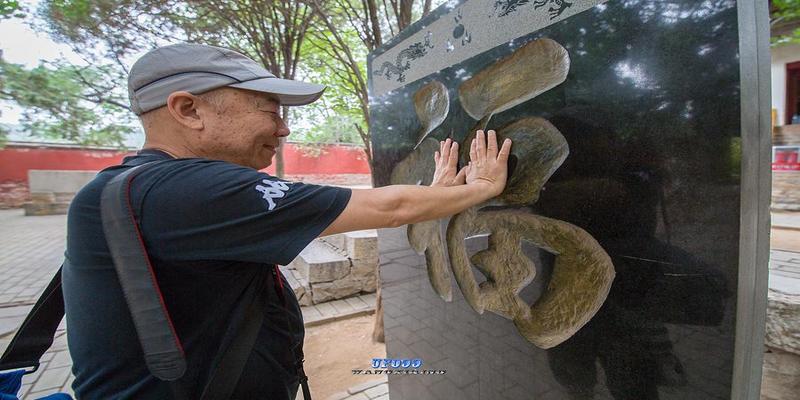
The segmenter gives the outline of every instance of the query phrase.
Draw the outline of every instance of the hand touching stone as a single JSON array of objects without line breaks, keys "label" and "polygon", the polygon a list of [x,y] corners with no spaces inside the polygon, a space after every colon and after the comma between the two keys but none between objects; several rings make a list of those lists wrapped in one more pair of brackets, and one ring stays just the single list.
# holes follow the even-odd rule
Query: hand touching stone
[{"label": "hand touching stone", "polygon": [[487,185],[487,191],[491,194],[490,198],[497,196],[501,193],[505,187],[507,176],[507,163],[511,148],[511,139],[505,139],[501,148],[498,150],[497,136],[494,130],[489,130],[487,136],[483,130],[478,130],[475,139],[472,140],[469,155],[470,160],[469,164],[466,168],[466,184],[480,184]]},{"label": "hand touching stone", "polygon": [[441,187],[460,185],[465,183],[466,171],[463,167],[460,172],[457,167],[458,159],[458,143],[449,138],[444,141],[440,142],[440,150],[435,152],[434,159],[436,165],[431,185],[429,186],[443,186]]}]

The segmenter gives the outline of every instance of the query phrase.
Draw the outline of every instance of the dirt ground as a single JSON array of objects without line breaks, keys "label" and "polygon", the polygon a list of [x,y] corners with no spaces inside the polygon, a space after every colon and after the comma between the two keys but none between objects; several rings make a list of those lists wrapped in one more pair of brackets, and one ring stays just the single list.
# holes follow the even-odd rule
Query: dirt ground
[{"label": "dirt ground", "polygon": [[372,358],[386,358],[385,344],[381,343],[373,343],[372,338],[372,331],[374,323],[374,315],[357,317],[306,328],[306,335],[304,347],[305,361],[305,369],[309,379],[310,390],[314,399],[325,399],[335,393],[344,391],[353,386],[370,381],[374,381],[378,377],[371,375],[353,375],[351,369],[366,369],[370,368]]},{"label": "dirt ground", "polygon": [[773,228],[771,231],[771,235],[770,240],[772,249],[790,251],[800,252],[800,230],[796,229],[791,229]]}]

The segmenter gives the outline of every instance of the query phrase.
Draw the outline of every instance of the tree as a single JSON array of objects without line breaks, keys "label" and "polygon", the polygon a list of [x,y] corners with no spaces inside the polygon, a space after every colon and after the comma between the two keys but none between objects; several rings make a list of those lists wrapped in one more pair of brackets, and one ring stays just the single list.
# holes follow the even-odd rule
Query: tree
[{"label": "tree", "polygon": [[[342,142],[357,144],[361,143],[365,149],[369,149],[369,142],[364,142],[363,137],[358,133],[363,124],[363,114],[357,94],[352,89],[356,77],[336,68],[338,65],[331,54],[326,42],[319,38],[327,33],[316,30],[306,38],[302,51],[303,62],[299,73],[307,80],[327,85],[325,95],[318,101],[307,106],[292,109],[303,121],[312,123],[312,128],[306,129],[301,128],[293,129],[295,139],[306,141],[318,141],[331,143]],[[348,31],[344,38],[354,49],[356,58],[360,60],[360,66],[365,69],[366,52],[357,36]]]},{"label": "tree", "polygon": [[[0,0],[0,21],[13,18],[23,18],[25,10],[16,0]],[[4,126],[0,123],[0,147],[2,147],[5,142],[8,133]],[[2,50],[0,50],[0,61],[2,58]],[[0,85],[2,85],[2,77],[0,74]]]},{"label": "tree", "polygon": [[130,116],[130,111],[125,99],[115,95],[110,89],[114,84],[110,82],[108,72],[106,68],[72,66],[61,63],[44,63],[32,69],[27,69],[21,65],[6,62],[0,58],[0,99],[13,101],[24,108],[21,125],[34,136],[50,139],[65,139],[86,145],[99,145],[124,147],[125,138],[135,131]]},{"label": "tree", "polygon": [[[42,3],[40,14],[48,22],[48,29],[54,36],[71,45],[78,53],[97,58],[98,54],[94,49],[104,49],[102,56],[115,60],[120,67],[127,72],[123,58],[137,52],[170,42],[185,41],[224,46],[241,52],[261,62],[267,70],[281,78],[295,79],[301,55],[300,51],[313,15],[309,7],[301,2],[286,0],[256,0],[244,2],[213,1],[109,0],[49,0]],[[282,151],[276,157],[277,176],[283,176]],[[289,119],[288,109],[284,107],[283,118]]]},{"label": "tree", "polygon": [[[319,25],[311,33],[310,43],[322,55],[320,69],[328,71],[325,75],[334,80],[344,93],[344,97],[354,99],[356,103],[350,102],[350,110],[356,109],[361,115],[361,123],[354,124],[362,141],[367,160],[373,173],[372,178],[375,183],[375,173],[371,145],[371,130],[369,124],[369,103],[366,73],[366,53],[375,50],[387,40],[411,24],[415,15],[419,18],[428,14],[432,6],[432,0],[424,0],[420,6],[420,1],[410,0],[389,0],[389,5],[383,0],[382,7],[374,0],[329,0],[325,2],[318,0],[303,0],[313,6],[314,12],[321,17],[316,20]],[[373,333],[373,340],[383,342],[382,304],[379,285],[375,327]]]},{"label": "tree", "polygon": [[309,39],[312,45],[328,59],[319,67],[327,71],[326,75],[335,81],[335,86],[341,86],[349,98],[353,99],[362,118],[362,122],[354,125],[361,139],[370,167],[374,167],[371,146],[371,131],[369,125],[369,104],[365,62],[367,53],[374,50],[419,18],[426,16],[433,6],[433,0],[389,0],[388,4],[384,0],[379,4],[377,0],[330,0],[326,1],[314,0],[305,0],[313,7],[314,12],[321,17],[313,22],[318,25],[312,32]]},{"label": "tree", "polygon": [[792,43],[800,43],[800,0],[772,0],[769,2],[771,37],[771,45],[775,46]]},{"label": "tree", "polygon": [[0,0],[0,21],[4,19],[15,18],[20,18],[24,17],[25,10],[22,5],[20,5],[18,1],[14,0]]},{"label": "tree", "polygon": [[[98,50],[125,70],[124,57],[158,45],[181,40],[214,44],[236,49],[262,62],[266,68],[279,77],[293,79],[300,75],[328,85],[325,98],[337,114],[360,115],[355,124],[340,129],[355,129],[371,166],[369,116],[365,58],[368,51],[372,51],[417,19],[428,14],[434,5],[432,0],[375,0],[279,0],[266,0],[243,2],[204,1],[122,0],[44,0],[39,12],[48,23],[47,29],[56,37],[73,46],[77,52],[96,59]],[[282,159],[279,154],[276,161],[278,175],[282,174]],[[300,68],[300,59],[310,61],[309,67]],[[307,115],[320,114],[313,105]],[[291,116],[306,115],[303,111],[294,111]],[[289,111],[284,108],[284,118],[289,119]]]}]

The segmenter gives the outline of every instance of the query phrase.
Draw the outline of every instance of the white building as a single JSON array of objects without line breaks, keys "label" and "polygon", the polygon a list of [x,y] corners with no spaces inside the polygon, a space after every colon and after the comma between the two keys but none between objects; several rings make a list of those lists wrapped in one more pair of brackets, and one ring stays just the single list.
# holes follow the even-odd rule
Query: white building
[{"label": "white building", "polygon": [[771,48],[772,102],[772,107],[776,114],[774,117],[776,126],[780,126],[790,124],[793,115],[800,115],[800,44],[788,44]]}]

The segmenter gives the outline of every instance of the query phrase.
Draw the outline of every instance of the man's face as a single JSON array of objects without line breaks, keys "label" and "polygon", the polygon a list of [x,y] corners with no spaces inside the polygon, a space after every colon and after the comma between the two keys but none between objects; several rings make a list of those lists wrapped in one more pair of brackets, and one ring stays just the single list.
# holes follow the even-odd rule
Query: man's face
[{"label": "man's face", "polygon": [[280,138],[287,136],[290,132],[280,115],[280,104],[276,97],[265,93],[237,89],[223,88],[221,93],[205,105],[208,110],[204,116],[204,128],[201,139],[203,149],[208,158],[219,159],[257,169],[263,169],[270,165],[280,143]]}]

